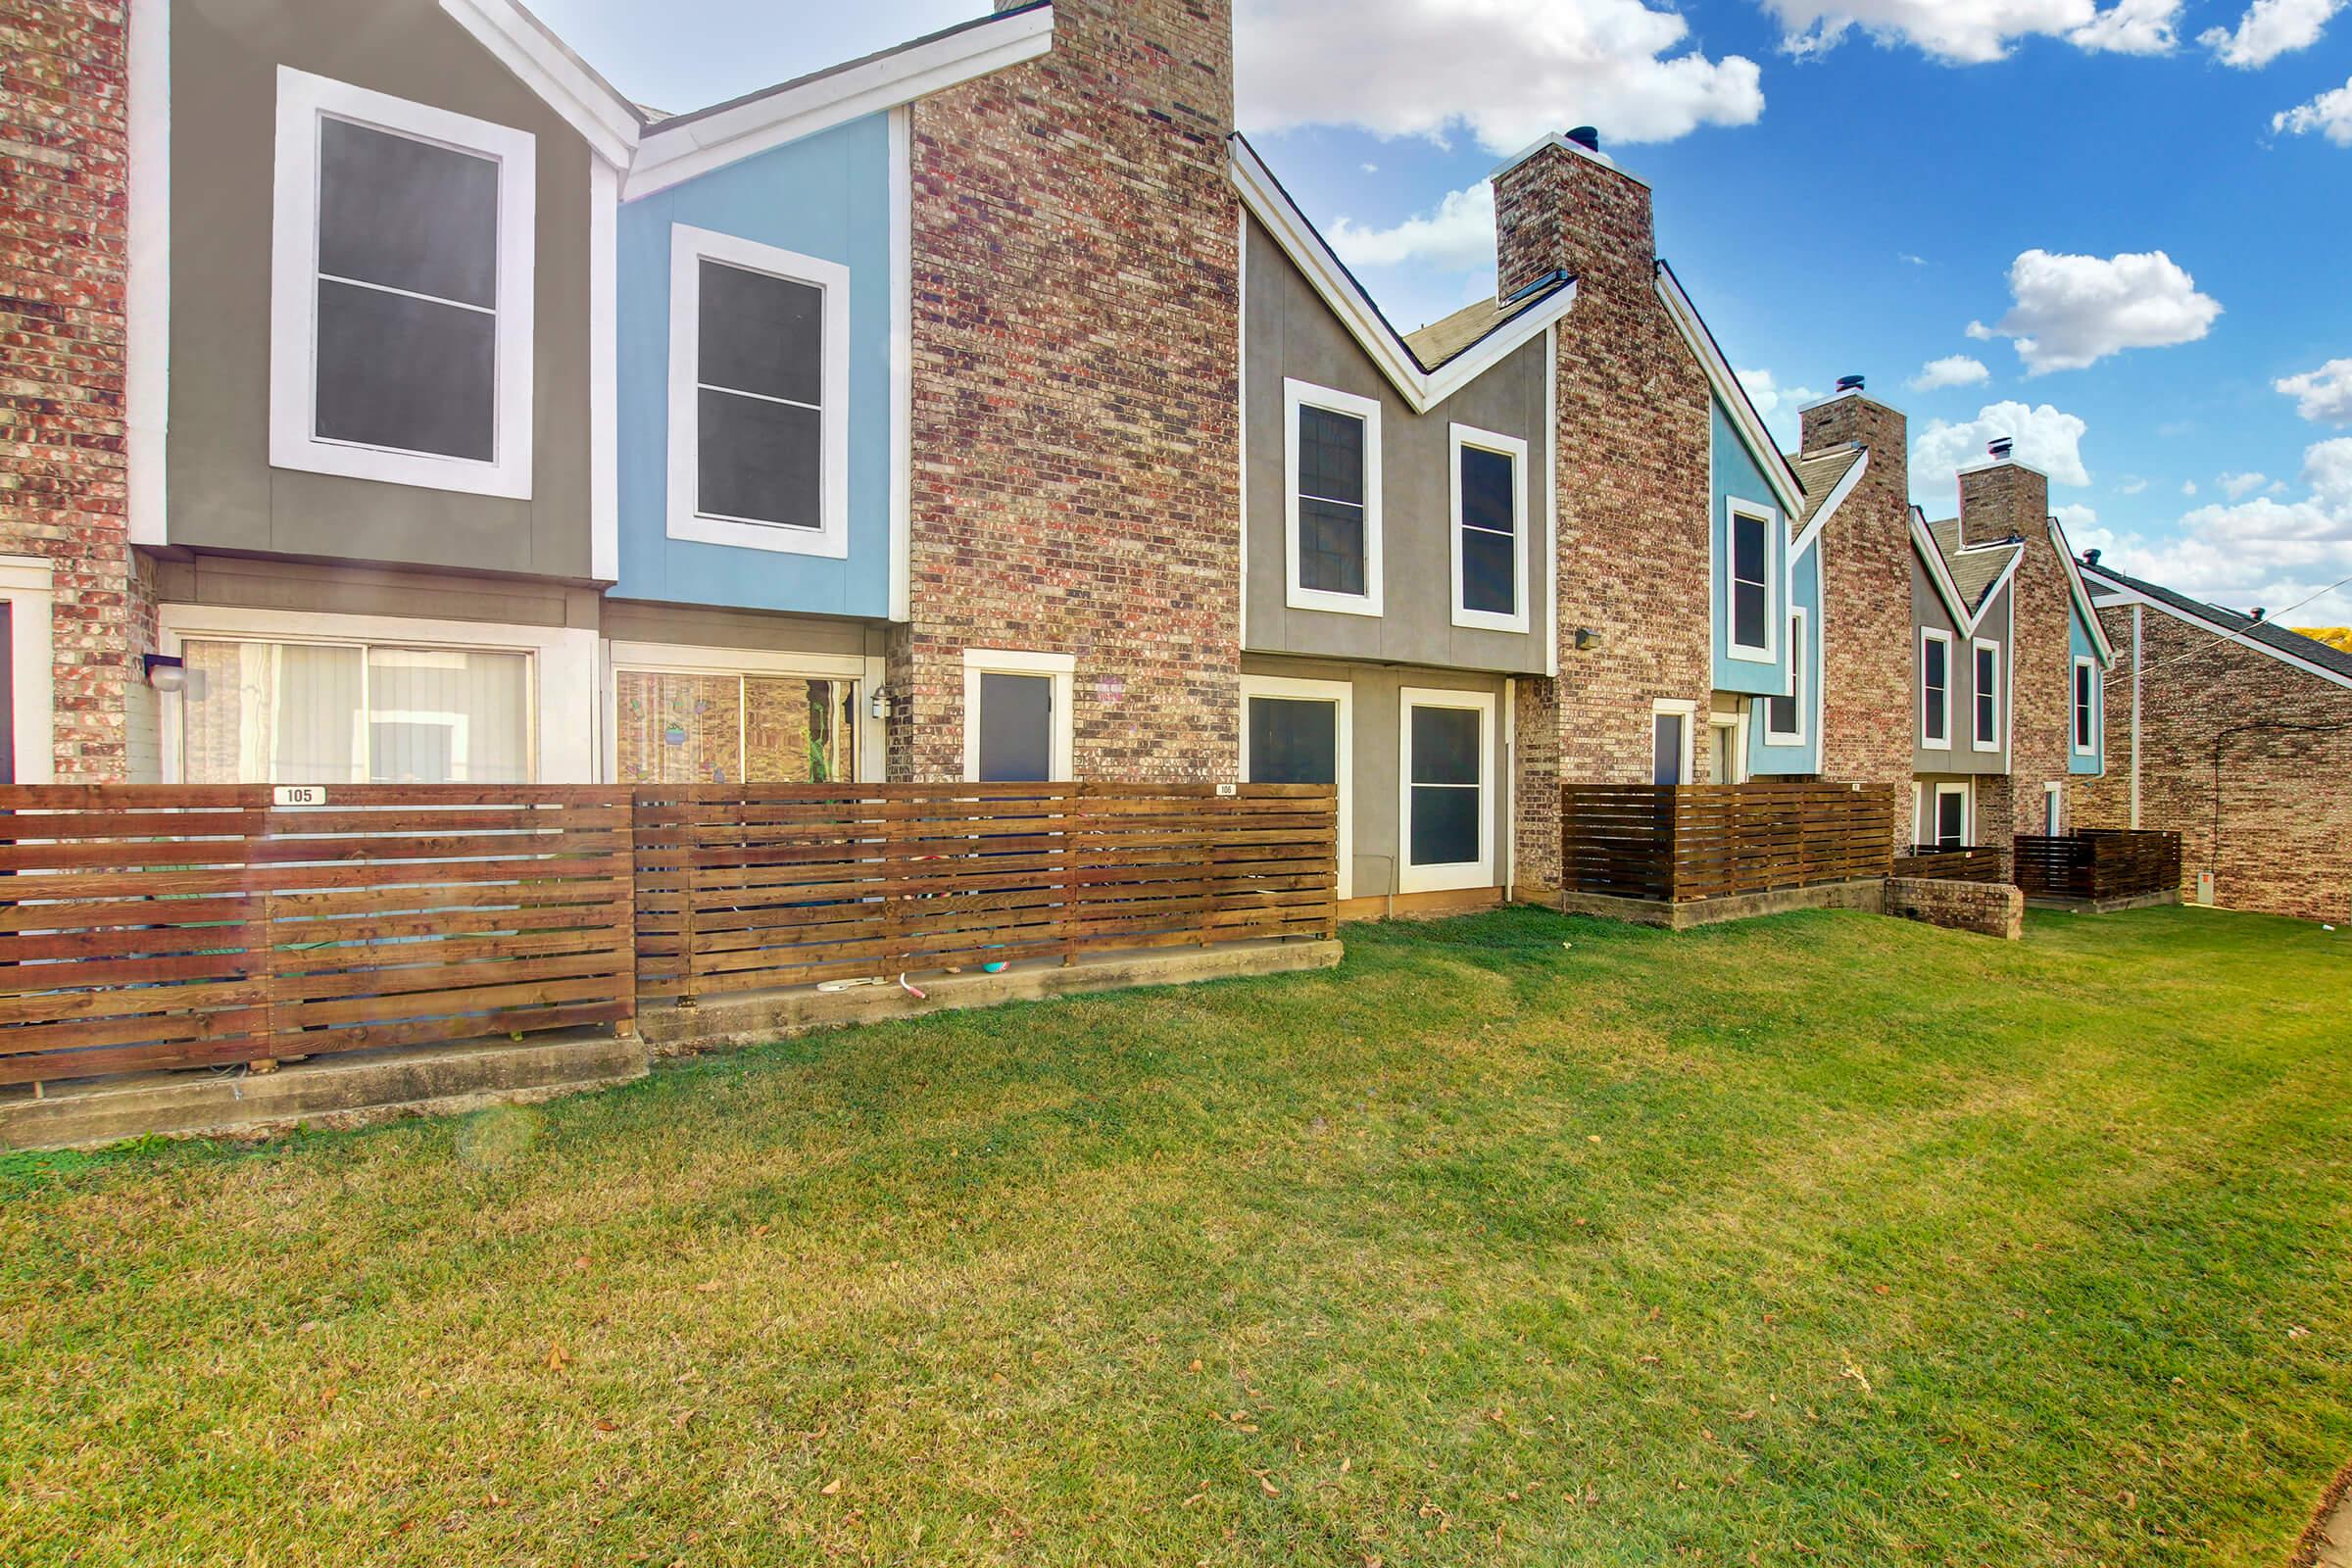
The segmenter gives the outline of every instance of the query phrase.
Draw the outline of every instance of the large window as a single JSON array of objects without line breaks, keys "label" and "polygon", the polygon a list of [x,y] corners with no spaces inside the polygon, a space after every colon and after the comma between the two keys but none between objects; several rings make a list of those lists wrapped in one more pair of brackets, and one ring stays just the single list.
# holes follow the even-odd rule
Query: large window
[{"label": "large window", "polygon": [[1765,703],[1765,740],[1768,745],[1784,746],[1805,744],[1807,654],[1805,632],[1807,616],[1802,609],[1791,610],[1788,621],[1788,648],[1789,670],[1788,694],[1770,696]]},{"label": "large window", "polygon": [[1493,834],[1488,793],[1495,701],[1492,694],[1406,688],[1401,694],[1401,825],[1404,842],[1398,879],[1399,892],[1484,887],[1494,884]]},{"label": "large window", "polygon": [[1947,633],[1931,629],[1922,630],[1920,647],[1921,737],[1922,749],[1948,750],[1950,746],[1951,681],[1950,660],[1951,640]]},{"label": "large window", "polygon": [[857,780],[858,683],[843,679],[669,670],[614,669],[616,781],[622,783],[826,783]]},{"label": "large window", "polygon": [[281,67],[278,74],[272,259],[270,461],[277,466],[504,497],[530,495],[535,144],[530,134]]},{"label": "large window", "polygon": [[846,557],[849,270],[838,264],[682,224],[672,227],[669,421],[669,535],[678,538],[784,552]]},{"label": "large window", "polygon": [[1523,584],[1527,561],[1526,479],[1527,442],[1516,438],[1460,424],[1450,425],[1453,567],[1453,624],[1523,633],[1529,625]]},{"label": "large window", "polygon": [[535,748],[531,655],[516,652],[387,645],[190,638],[181,647],[187,674],[180,727],[180,778],[187,783],[532,783]]},{"label": "large window", "polygon": [[1737,658],[1773,659],[1774,596],[1772,590],[1773,533],[1778,523],[1775,514],[1733,500],[1729,506],[1730,565],[1728,585],[1731,653]]},{"label": "large window", "polygon": [[1973,748],[1978,752],[1997,751],[2000,746],[2000,721],[1999,644],[1979,639],[1972,644],[1972,663]]},{"label": "large window", "polygon": [[2098,682],[2095,662],[2091,659],[2077,657],[2073,662],[2073,749],[2079,755],[2089,755],[2097,752],[2099,738],[2097,713]]},{"label": "large window", "polygon": [[975,782],[1038,782],[1070,780],[1074,775],[1074,729],[1071,711],[1074,661],[1072,656],[972,648],[965,653],[964,715],[966,779]]},{"label": "large window", "polygon": [[1377,615],[1382,610],[1381,543],[1380,406],[1376,400],[1286,379],[1286,550],[1289,575],[1287,601],[1290,607]]},{"label": "large window", "polygon": [[1333,785],[1337,791],[1339,898],[1351,896],[1351,689],[1348,682],[1244,675],[1242,681],[1245,710],[1242,758],[1244,779],[1252,783]]}]

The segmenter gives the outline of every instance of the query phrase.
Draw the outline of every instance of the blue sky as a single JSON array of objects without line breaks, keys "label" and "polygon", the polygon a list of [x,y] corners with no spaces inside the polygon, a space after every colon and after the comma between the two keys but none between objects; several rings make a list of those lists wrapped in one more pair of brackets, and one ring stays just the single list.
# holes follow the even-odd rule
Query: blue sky
[{"label": "blue sky", "polygon": [[[1401,326],[1445,314],[1492,285],[1492,223],[1483,182],[1500,156],[1545,129],[1594,122],[1610,155],[1653,186],[1660,245],[1783,437],[1792,439],[1794,404],[1851,371],[1911,417],[1914,496],[1936,516],[1952,511],[1952,468],[2000,433],[2054,476],[2052,498],[2077,545],[2101,545],[2112,563],[2228,604],[2281,610],[2352,571],[2352,18],[2334,0],[1240,0],[1241,124]],[[739,0],[538,0],[540,15],[627,93],[673,111],[710,102],[980,14],[981,5],[926,0],[850,8]],[[2352,593],[2334,592],[2286,616],[2294,623],[2352,623]],[[1910,385],[1942,360],[1944,385]]]}]

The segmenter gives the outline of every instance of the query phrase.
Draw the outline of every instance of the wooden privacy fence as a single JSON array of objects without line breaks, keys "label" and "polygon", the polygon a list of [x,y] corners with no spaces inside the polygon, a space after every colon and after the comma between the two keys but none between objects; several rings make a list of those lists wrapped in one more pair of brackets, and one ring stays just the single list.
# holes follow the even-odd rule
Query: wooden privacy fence
[{"label": "wooden privacy fence", "polygon": [[2028,896],[2098,901],[2178,890],[2181,873],[2181,842],[2179,833],[2157,831],[2086,830],[2064,836],[2018,835],[2015,840],[2016,882]]},{"label": "wooden privacy fence", "polygon": [[1336,928],[1336,798],[1328,786],[1045,784],[694,786],[637,791],[639,997],[688,1000],[717,993],[1041,956],[1070,961],[1085,953],[1280,937],[1329,937]]},{"label": "wooden privacy fence", "polygon": [[1568,890],[1657,902],[1676,903],[1889,875],[1896,801],[1892,787],[1771,781],[1735,785],[1647,786],[1569,784],[1561,790],[1562,887]]},{"label": "wooden privacy fence", "polygon": [[1942,849],[1935,849],[1922,846],[1893,859],[1892,874],[1899,877],[1998,884],[2007,880],[2001,850],[1993,846]]},{"label": "wooden privacy fence", "polygon": [[613,788],[335,786],[320,808],[276,806],[270,787],[22,786],[0,789],[0,1084],[312,1054],[627,1020],[634,1015],[629,793]]}]

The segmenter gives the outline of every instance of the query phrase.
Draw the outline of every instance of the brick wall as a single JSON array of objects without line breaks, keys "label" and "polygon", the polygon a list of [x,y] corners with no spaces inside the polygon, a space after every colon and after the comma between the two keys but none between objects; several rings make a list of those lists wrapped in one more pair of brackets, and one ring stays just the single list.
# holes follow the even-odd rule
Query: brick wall
[{"label": "brick wall", "polygon": [[1943,928],[1961,930],[2007,940],[2018,940],[2022,935],[2024,897],[2022,890],[2010,883],[1982,883],[1921,878],[1890,877],[1885,882],[1884,912],[1891,916],[1915,919]]},{"label": "brick wall", "polygon": [[1970,546],[2018,536],[2026,545],[2012,583],[2011,647],[2003,652],[2010,669],[2010,773],[1978,780],[1979,843],[2006,844],[2018,831],[2038,832],[2043,824],[2044,788],[2050,782],[2069,783],[2071,707],[2071,594],[2065,567],[2048,528],[2048,480],[2038,471],[2013,462],[1965,471],[1960,476],[1960,520],[1964,539]]},{"label": "brick wall", "polygon": [[[2217,905],[2342,923],[2352,920],[2352,692],[2158,612],[2142,610],[2141,826],[2181,833],[2184,896],[2192,896],[2198,871],[2214,872]],[[2129,827],[2132,758],[2132,608],[2111,606],[2099,613],[2119,660],[2106,684],[2106,778],[2079,781],[2074,815],[2077,826]],[[2296,724],[2348,726],[2315,733],[2281,727]]]},{"label": "brick wall", "polygon": [[912,624],[891,639],[892,777],[933,779],[961,776],[962,650],[990,646],[1075,655],[1075,764],[1081,777],[1217,781],[1237,777],[1239,755],[1239,203],[1226,173],[1233,113],[1229,0],[1057,0],[1050,55],[920,101],[912,109]]},{"label": "brick wall", "polygon": [[0,554],[44,557],[53,566],[54,766],[59,780],[120,780],[127,767],[126,695],[140,675],[138,656],[153,647],[153,606],[139,594],[127,539],[124,424],[127,6],[123,0],[0,0]]},{"label": "brick wall", "polygon": [[[1552,879],[1559,860],[1555,799],[1560,781],[1649,782],[1652,701],[1677,698],[1695,705],[1690,767],[1697,769],[1712,683],[1708,614],[1711,414],[1707,382],[1657,293],[1650,191],[1642,182],[1591,157],[1549,144],[1495,177],[1499,258],[1504,286],[1561,267],[1578,276],[1578,299],[1559,328],[1557,369],[1558,623],[1560,674],[1553,692],[1538,681],[1522,682],[1517,836],[1523,880]],[[1600,633],[1599,647],[1580,654],[1573,638],[1580,625]]]},{"label": "brick wall", "polygon": [[[1907,784],[1912,775],[1914,662],[1907,422],[1902,413],[1855,392],[1807,409],[1801,416],[1801,443],[1806,452],[1859,444],[1868,454],[1868,466],[1852,492],[1824,527],[1821,545],[1825,586],[1822,639],[1826,662],[1821,772],[1829,780]],[[1910,791],[1897,789],[1898,844],[1910,840]]]}]

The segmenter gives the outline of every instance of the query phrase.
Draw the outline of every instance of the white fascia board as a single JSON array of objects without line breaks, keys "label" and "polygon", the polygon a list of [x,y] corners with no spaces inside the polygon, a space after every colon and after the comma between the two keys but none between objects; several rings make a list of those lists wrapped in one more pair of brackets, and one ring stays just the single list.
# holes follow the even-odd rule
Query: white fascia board
[{"label": "white fascia board", "polygon": [[639,143],[643,122],[634,108],[536,24],[511,0],[439,0],[442,11],[455,20],[587,141],[598,155],[616,168],[626,168]]},{"label": "white fascia board", "polygon": [[1910,528],[1915,549],[1927,566],[1931,579],[1952,619],[1963,635],[1973,633],[1977,617],[1970,612],[1950,576],[1941,552],[1926,525],[1923,514],[1914,505],[1910,510]]},{"label": "white fascia board", "polygon": [[2062,526],[2054,515],[2046,519],[2050,542],[2064,567],[2069,584],[2070,596],[2090,633],[2103,669],[2113,668],[2117,655],[2100,622]]},{"label": "white fascia board", "polygon": [[[1980,625],[1984,614],[2011,584],[2021,564],[2024,552],[2020,550],[2012,554],[2008,563],[1984,595],[1981,608],[1974,619]],[[2010,606],[2013,632],[2007,642],[2014,644],[2014,627],[2015,604],[2013,599]],[[1972,636],[1978,626],[1971,625]]]},{"label": "white fascia board", "polygon": [[1655,272],[1657,291],[1682,336],[1703,368],[1720,401],[1724,404],[1786,513],[1792,516],[1802,514],[1801,492],[1784,455],[1778,449],[1702,320],[1670,269],[1659,267]]},{"label": "white fascia board", "polygon": [[[2199,615],[2180,607],[2112,581],[2102,580],[2099,588],[2100,604],[2144,606],[2227,641],[2267,656],[2300,671],[2351,690],[2351,678]],[[2160,668],[2162,664],[2150,663],[2149,668]]]},{"label": "white fascia board", "polygon": [[1831,518],[1858,485],[1869,465],[1869,454],[1866,449],[1857,461],[1836,484],[1812,518],[1804,527],[1791,546],[1789,554],[1792,561],[1815,543]]},{"label": "white fascia board", "polygon": [[624,199],[635,199],[726,165],[861,117],[894,109],[915,99],[1048,54],[1053,45],[1054,18],[1050,5],[1012,13],[722,109],[666,127],[658,125],[643,134],[624,188]]},{"label": "white fascia board", "polygon": [[1553,295],[1524,311],[1433,372],[1426,369],[1363,293],[1248,144],[1237,138],[1232,143],[1231,174],[1247,209],[1265,228],[1415,414],[1426,414],[1519,347],[1564,318],[1573,307],[1578,287],[1572,279]]}]

